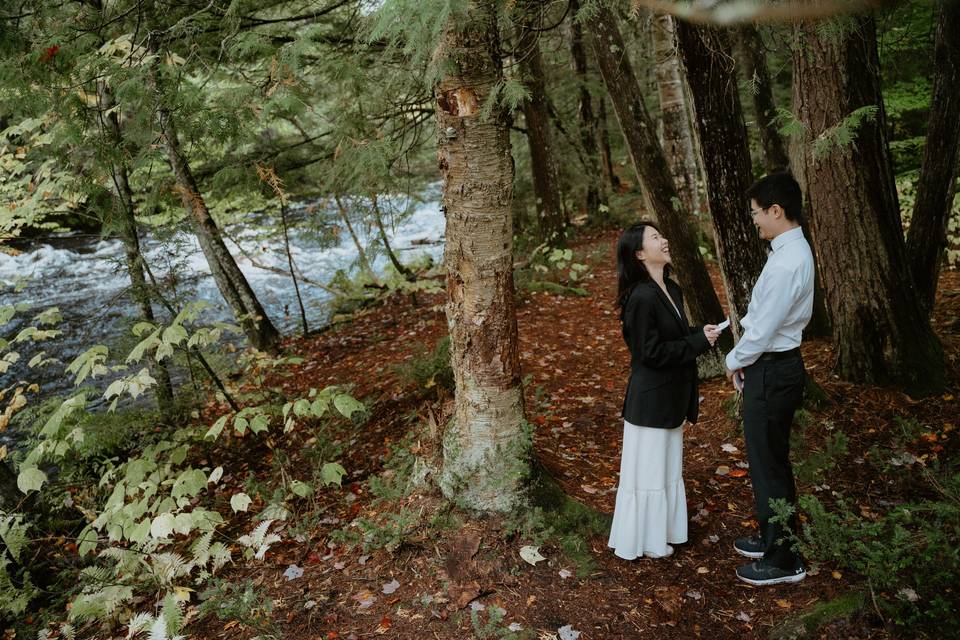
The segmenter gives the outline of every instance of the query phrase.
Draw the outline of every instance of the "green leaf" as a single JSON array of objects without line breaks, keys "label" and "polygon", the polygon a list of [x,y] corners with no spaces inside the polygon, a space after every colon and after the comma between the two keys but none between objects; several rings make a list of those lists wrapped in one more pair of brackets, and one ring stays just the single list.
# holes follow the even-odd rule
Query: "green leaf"
[{"label": "green leaf", "polygon": [[163,513],[154,518],[151,524],[150,529],[151,536],[155,539],[165,539],[174,531],[175,519],[172,513]]},{"label": "green leaf", "polygon": [[17,482],[18,487],[24,494],[28,493],[32,490],[39,490],[47,478],[45,473],[35,467],[30,467],[22,469],[18,475]]},{"label": "green leaf", "polygon": [[291,491],[298,496],[302,497],[306,497],[312,494],[313,490],[312,486],[308,484],[298,480],[291,481],[290,487]]},{"label": "green leaf", "polygon": [[234,512],[247,511],[248,506],[252,503],[252,499],[244,493],[240,492],[233,495],[230,501],[231,507]]},{"label": "green leaf", "polygon": [[340,394],[334,397],[334,407],[345,417],[350,418],[355,411],[362,411],[366,408],[363,404],[347,394]]},{"label": "green leaf", "polygon": [[342,477],[348,472],[338,463],[325,463],[321,470],[321,478],[325,485],[337,484],[337,486],[341,486]]},{"label": "green leaf", "polygon": [[269,420],[267,416],[263,414],[257,414],[250,423],[250,430],[254,433],[260,433],[268,430],[269,424]]},{"label": "green leaf", "polygon": [[214,423],[204,436],[204,438],[209,438],[216,439],[220,434],[224,428],[230,416],[228,415],[223,415]]}]

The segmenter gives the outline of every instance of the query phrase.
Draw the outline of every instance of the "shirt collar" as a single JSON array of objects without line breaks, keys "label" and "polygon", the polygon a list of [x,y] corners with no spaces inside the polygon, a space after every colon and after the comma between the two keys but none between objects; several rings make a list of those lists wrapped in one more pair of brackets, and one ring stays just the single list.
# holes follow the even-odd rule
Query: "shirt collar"
[{"label": "shirt collar", "polygon": [[780,234],[771,241],[771,249],[774,253],[787,244],[795,240],[803,238],[803,232],[801,227],[796,227]]}]

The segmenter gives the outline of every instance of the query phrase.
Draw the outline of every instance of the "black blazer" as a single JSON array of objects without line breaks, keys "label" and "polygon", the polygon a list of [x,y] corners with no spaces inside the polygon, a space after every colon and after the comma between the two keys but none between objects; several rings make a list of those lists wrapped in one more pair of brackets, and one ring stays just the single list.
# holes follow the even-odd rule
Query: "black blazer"
[{"label": "black blazer", "polygon": [[701,327],[690,327],[685,314],[680,286],[666,278],[665,284],[679,312],[679,316],[659,285],[652,281],[638,283],[631,293],[621,315],[624,339],[631,352],[631,372],[624,400],[622,417],[632,424],[645,427],[672,428],[680,426],[685,419],[694,424],[698,418],[699,401],[696,358],[711,347]]}]

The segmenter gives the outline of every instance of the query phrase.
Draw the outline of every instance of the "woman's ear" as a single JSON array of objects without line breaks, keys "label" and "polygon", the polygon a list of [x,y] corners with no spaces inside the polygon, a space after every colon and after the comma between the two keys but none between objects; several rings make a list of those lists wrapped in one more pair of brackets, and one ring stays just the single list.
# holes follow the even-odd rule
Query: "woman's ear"
[{"label": "woman's ear", "polygon": [[639,262],[643,262],[644,258],[642,250],[637,250],[635,254],[635,256]]}]

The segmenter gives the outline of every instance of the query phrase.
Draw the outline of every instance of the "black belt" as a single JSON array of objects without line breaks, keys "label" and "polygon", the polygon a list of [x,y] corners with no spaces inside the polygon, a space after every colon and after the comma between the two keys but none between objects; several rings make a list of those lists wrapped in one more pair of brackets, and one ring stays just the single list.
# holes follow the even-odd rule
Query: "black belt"
[{"label": "black belt", "polygon": [[766,352],[761,355],[758,360],[779,360],[797,357],[801,356],[800,348],[797,347],[786,351],[774,352]]}]

